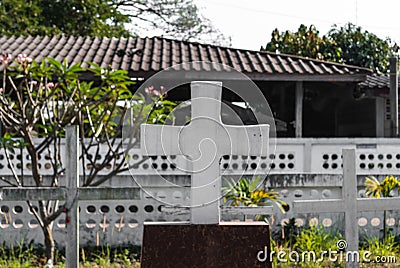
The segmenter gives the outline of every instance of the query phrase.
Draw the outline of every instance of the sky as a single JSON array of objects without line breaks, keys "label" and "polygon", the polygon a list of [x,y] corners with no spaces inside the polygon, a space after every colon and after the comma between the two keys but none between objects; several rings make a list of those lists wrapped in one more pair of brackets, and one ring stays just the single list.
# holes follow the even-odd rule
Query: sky
[{"label": "sky", "polygon": [[333,1],[313,0],[277,0],[273,1],[265,0],[194,0],[203,15],[212,21],[213,25],[219,29],[222,33],[232,38],[232,47],[253,50],[259,50],[261,46],[265,46],[270,40],[272,31],[277,28],[281,31],[296,31],[301,23],[308,26],[312,24],[315,25],[321,36],[327,33],[333,24],[342,26],[348,22],[355,24],[383,39],[388,37],[392,40],[400,44],[400,1],[396,0],[337,0]]}]

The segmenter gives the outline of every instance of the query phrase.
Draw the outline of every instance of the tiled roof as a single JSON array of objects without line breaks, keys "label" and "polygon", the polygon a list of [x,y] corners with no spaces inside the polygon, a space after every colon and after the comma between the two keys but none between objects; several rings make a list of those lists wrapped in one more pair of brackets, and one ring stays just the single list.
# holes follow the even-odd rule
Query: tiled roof
[{"label": "tiled roof", "polygon": [[[268,80],[297,80],[301,79],[316,80],[338,80],[363,81],[366,75],[372,72],[368,69],[359,67],[326,62],[296,56],[238,49],[173,40],[156,37],[150,38],[102,38],[57,36],[53,37],[8,37],[2,36],[0,40],[0,53],[11,53],[14,57],[20,53],[24,53],[40,62],[45,57],[52,57],[62,61],[65,57],[68,62],[80,62],[84,63],[90,61],[98,64],[103,67],[110,65],[113,69],[123,69],[140,73],[145,77],[176,64],[194,61],[216,62],[230,66],[243,73],[250,74],[253,79]],[[200,64],[194,68],[198,71],[221,70],[217,67],[205,64]]]},{"label": "tiled roof", "polygon": [[[372,88],[377,89],[386,88],[390,88],[390,79],[389,75],[382,75],[374,74],[372,75],[368,75],[366,80],[365,81],[360,83],[360,88]],[[400,85],[400,78],[399,80],[399,87]]]}]

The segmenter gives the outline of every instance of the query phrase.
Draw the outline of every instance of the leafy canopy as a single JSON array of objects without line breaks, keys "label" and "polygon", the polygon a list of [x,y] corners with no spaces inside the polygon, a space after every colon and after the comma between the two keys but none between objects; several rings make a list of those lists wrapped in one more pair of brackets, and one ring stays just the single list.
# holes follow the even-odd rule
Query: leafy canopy
[{"label": "leafy canopy", "polygon": [[176,39],[196,41],[208,41],[214,43],[226,43],[230,42],[218,30],[214,28],[210,21],[202,16],[192,0],[73,0],[2,0],[0,4],[0,34],[7,35],[57,35],[62,34],[78,36],[115,37],[127,37],[137,35],[149,35],[149,31],[155,32],[156,34]]},{"label": "leafy canopy", "polygon": [[319,31],[312,25],[308,27],[302,24],[296,32],[285,31],[280,33],[276,28],[272,33],[271,39],[262,50],[280,53],[292,54],[316,59],[348,64],[369,68],[376,72],[386,73],[389,67],[389,58],[395,55],[397,51],[397,45],[392,43],[392,41],[388,38],[384,40],[358,26],[349,23],[341,27],[335,25],[331,28],[327,35],[320,36]]}]

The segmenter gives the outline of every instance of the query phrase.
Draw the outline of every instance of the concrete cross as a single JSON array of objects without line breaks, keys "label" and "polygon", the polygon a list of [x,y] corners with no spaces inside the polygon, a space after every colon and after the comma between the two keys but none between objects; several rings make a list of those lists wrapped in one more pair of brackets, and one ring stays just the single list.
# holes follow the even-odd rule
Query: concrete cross
[{"label": "concrete cross", "polygon": [[144,155],[185,155],[190,160],[192,177],[191,186],[191,223],[198,224],[215,224],[220,222],[220,204],[219,200],[221,196],[220,159],[223,155],[239,155],[266,156],[268,147],[269,125],[241,126],[234,126],[224,125],[221,120],[221,104],[222,82],[217,82],[200,81],[191,83],[191,122],[185,126],[152,125],[146,124],[141,125],[141,148]]},{"label": "concrete cross", "polygon": [[[342,199],[331,199],[309,200],[299,200],[293,202],[293,209],[294,213],[345,213],[345,236],[347,244],[346,251],[348,253],[358,252],[358,229],[357,212],[366,211],[399,210],[400,210],[400,198],[380,198],[382,199],[357,198],[357,187],[356,164],[355,149],[343,149],[343,176]],[[359,267],[359,263],[352,260],[346,263],[346,267]]]}]

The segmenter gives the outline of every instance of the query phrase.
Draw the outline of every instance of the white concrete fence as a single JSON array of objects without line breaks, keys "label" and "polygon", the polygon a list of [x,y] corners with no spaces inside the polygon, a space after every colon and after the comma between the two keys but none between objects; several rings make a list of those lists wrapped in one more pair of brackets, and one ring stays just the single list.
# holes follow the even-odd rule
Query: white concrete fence
[{"label": "white concrete fence", "polygon": [[[280,192],[281,196],[291,204],[296,200],[343,199],[341,186],[343,181],[342,149],[356,149],[355,171],[358,176],[358,198],[366,196],[362,185],[364,177],[368,175],[400,175],[400,141],[396,139],[278,139],[276,154],[265,158],[234,156],[222,158],[220,165],[225,177],[258,173],[266,175],[268,171],[268,165],[272,167],[266,185]],[[154,157],[140,164],[142,157],[137,149],[133,149],[130,153],[130,164],[134,166],[132,173],[137,174],[137,178],[146,184],[147,193],[141,192],[136,200],[85,200],[83,190],[81,194],[80,209],[80,243],[90,245],[110,243],[114,245],[131,244],[140,244],[143,221],[187,221],[190,214],[176,215],[160,212],[164,202],[179,200],[182,205],[190,204],[189,190],[190,180],[187,173],[175,168],[185,161],[179,156]],[[29,242],[33,240],[39,244],[43,240],[38,224],[24,202],[4,201],[0,201],[0,242],[4,241]],[[287,215],[282,215],[279,211],[275,212],[275,224],[280,223],[293,216],[297,218],[299,224],[307,224],[311,219],[330,227],[343,218],[338,211],[319,213],[313,210],[307,212],[291,210]],[[355,221],[360,228],[370,228],[378,231],[382,226],[382,206],[372,211],[359,211]],[[108,188],[137,187],[136,183],[128,171],[113,178],[102,186]],[[56,222],[54,227],[55,239],[62,247],[66,232],[65,218],[63,214]],[[22,152],[20,157],[17,152],[12,160],[18,173],[23,168],[25,174],[29,174],[29,158],[24,163],[25,167],[21,167],[19,159],[28,155]],[[387,220],[389,228],[399,228],[399,219],[397,212],[391,207],[386,206],[390,213]],[[4,155],[0,151],[0,171],[2,176],[12,175]],[[41,158],[41,171],[43,175],[52,174],[44,154]],[[159,181],[155,174],[162,174],[181,187],[171,187],[169,183]],[[150,197],[155,195],[161,202],[155,200]]]}]

